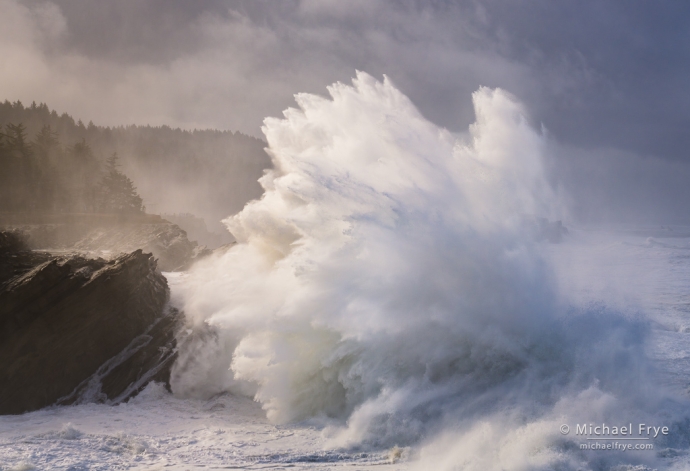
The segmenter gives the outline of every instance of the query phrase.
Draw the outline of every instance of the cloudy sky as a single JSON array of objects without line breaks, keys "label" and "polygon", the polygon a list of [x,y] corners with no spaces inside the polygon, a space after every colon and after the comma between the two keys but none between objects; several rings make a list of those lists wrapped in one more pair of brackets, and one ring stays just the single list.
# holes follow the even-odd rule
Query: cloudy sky
[{"label": "cloudy sky", "polygon": [[545,126],[553,142],[554,168],[562,185],[571,193],[582,219],[656,219],[690,222],[690,89],[690,3],[673,1],[527,0],[476,1],[292,0],[278,1],[162,0],[0,0],[0,99],[46,102],[51,108],[97,124],[112,125],[133,123],[237,130],[259,136],[262,119],[294,104],[294,92],[326,93],[325,86],[338,80],[349,82],[357,68],[379,77],[385,74],[412,99],[428,119],[453,131],[463,131],[473,119],[469,95],[481,85],[504,88],[518,97],[531,111],[534,122]]}]

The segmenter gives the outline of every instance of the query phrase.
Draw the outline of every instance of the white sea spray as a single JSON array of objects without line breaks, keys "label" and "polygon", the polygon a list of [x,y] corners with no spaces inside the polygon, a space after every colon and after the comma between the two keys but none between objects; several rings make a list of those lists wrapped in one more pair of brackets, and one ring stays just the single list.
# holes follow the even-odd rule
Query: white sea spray
[{"label": "white sea spray", "polygon": [[[540,217],[554,219],[562,215],[559,195],[548,183],[544,168],[545,138],[531,126],[522,106],[507,91],[481,88],[473,96],[477,119],[465,136],[456,136],[426,120],[394,85],[359,72],[352,86],[338,83],[328,88],[331,98],[297,94],[298,109],[287,109],[284,119],[267,118],[263,129],[275,167],[260,180],[266,194],[224,222],[239,242],[234,248],[198,264],[178,289],[189,325],[172,378],[174,392],[181,396],[209,397],[224,390],[253,396],[276,424],[318,418],[327,423],[331,446],[352,447],[415,446],[423,469],[591,469],[590,463],[618,462],[619,454],[595,455],[579,452],[573,438],[559,433],[560,424],[591,421],[652,420],[661,416],[680,423],[664,392],[654,387],[650,364],[644,354],[647,325],[605,308],[573,309],[563,302],[549,261],[534,238],[531,222]],[[654,453],[628,453],[626,459],[636,463],[653,463]]]}]

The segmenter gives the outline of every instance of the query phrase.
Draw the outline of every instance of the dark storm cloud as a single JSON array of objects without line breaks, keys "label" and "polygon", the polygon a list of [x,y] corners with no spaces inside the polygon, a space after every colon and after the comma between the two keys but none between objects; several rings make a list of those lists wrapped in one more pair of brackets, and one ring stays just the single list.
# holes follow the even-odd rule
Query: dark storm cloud
[{"label": "dark storm cloud", "polygon": [[[129,122],[232,129],[259,135],[262,119],[295,104],[291,95],[297,92],[325,93],[325,86],[337,80],[348,82],[357,68],[378,76],[385,74],[412,99],[429,119],[454,131],[463,131],[474,118],[469,95],[480,85],[506,88],[526,103],[536,124],[543,123],[555,139],[568,148],[595,149],[601,165],[619,165],[622,154],[689,162],[690,93],[686,84],[690,73],[690,4],[679,2],[606,2],[590,0],[439,1],[297,0],[288,1],[152,0],[53,0],[0,0],[0,88],[9,99],[47,101],[51,106],[106,125]],[[554,152],[565,159],[597,164],[571,152]],[[562,166],[565,172],[577,173],[572,166]]]},{"label": "dark storm cloud", "polygon": [[[58,6],[65,18],[68,32],[62,39],[63,51],[67,50],[97,60],[107,60],[130,64],[163,64],[185,55],[194,53],[203,47],[202,34],[198,29],[193,27],[203,16],[214,16],[224,19],[228,10],[221,2],[172,0],[125,0],[109,1],[59,0],[52,3]],[[46,2],[31,0],[24,3],[35,8]]]},{"label": "dark storm cloud", "polygon": [[[527,65],[536,72],[545,71],[545,79],[539,80],[543,93],[538,97],[540,110],[552,131],[579,145],[615,145],[639,152],[684,158],[690,141],[690,134],[684,131],[690,123],[690,92],[686,84],[690,73],[690,5],[682,2],[595,2],[534,2],[526,3],[504,2],[492,4],[491,17],[507,31],[506,56]],[[559,81],[568,80],[567,72],[551,84],[549,78],[559,67],[561,62],[575,74],[565,93],[558,89]]]},{"label": "dark storm cloud", "polygon": [[[528,102],[535,115],[559,138],[583,146],[611,145],[636,151],[682,158],[690,144],[689,117],[690,93],[686,84],[690,71],[690,5],[678,2],[523,1],[445,2],[335,2],[323,1],[259,2],[185,1],[181,0],[113,1],[56,0],[68,26],[59,52],[130,66],[169,67],[172,62],[199,55],[252,76],[250,81],[239,80],[237,86],[252,86],[256,93],[241,91],[254,99],[256,112],[247,117],[255,134],[263,114],[275,114],[288,104],[294,91],[321,92],[333,80],[348,80],[356,67],[377,75],[388,74],[416,103],[429,118],[452,129],[463,129],[471,120],[468,94],[480,85],[503,86]],[[204,110],[209,125],[222,126],[222,118]],[[42,5],[34,0],[25,5]],[[190,64],[192,68],[211,64]],[[205,87],[203,76],[198,86]]]}]

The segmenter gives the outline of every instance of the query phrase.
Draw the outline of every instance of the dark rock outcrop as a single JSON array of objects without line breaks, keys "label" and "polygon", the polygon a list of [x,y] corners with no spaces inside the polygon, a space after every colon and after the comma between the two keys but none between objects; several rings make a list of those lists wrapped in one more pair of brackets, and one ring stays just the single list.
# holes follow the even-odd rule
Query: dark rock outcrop
[{"label": "dark rock outcrop", "polygon": [[[18,275],[26,272],[39,264],[51,259],[51,255],[40,252],[33,252],[29,251],[25,234],[19,231],[0,231],[0,287],[7,281]],[[0,336],[2,332],[0,329]]]},{"label": "dark rock outcrop", "polygon": [[129,253],[139,249],[154,255],[158,261],[158,267],[163,271],[175,271],[187,269],[195,260],[204,256],[209,252],[206,248],[188,239],[187,233],[178,226],[155,215],[68,214],[63,215],[0,214],[0,228],[9,231],[19,231],[24,234],[26,246],[31,249],[56,253],[77,253],[90,257],[99,257],[110,259],[124,253]]},{"label": "dark rock outcrop", "polygon": [[175,311],[167,307],[169,292],[166,280],[156,268],[155,258],[138,250],[112,260],[88,259],[77,256],[62,258],[43,253],[27,251],[25,243],[18,232],[0,233],[0,414],[22,413],[57,403],[64,404],[95,401],[116,403],[134,395],[151,380],[168,381],[170,367],[175,357],[175,335],[178,317]]},{"label": "dark rock outcrop", "polygon": [[161,217],[180,227],[186,232],[189,239],[207,247],[212,250],[223,245],[234,241],[234,237],[227,231],[212,232],[207,227],[204,219],[189,213],[177,213],[173,214],[161,214]]}]

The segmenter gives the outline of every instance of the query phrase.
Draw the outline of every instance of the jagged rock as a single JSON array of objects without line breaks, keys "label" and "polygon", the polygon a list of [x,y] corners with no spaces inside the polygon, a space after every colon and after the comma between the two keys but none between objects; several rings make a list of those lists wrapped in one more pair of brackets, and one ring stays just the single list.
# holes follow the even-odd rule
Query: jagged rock
[{"label": "jagged rock", "polygon": [[48,260],[52,257],[48,254],[37,252],[29,252],[25,235],[19,231],[4,231],[0,233],[0,284],[15,277]]},{"label": "jagged rock", "polygon": [[27,241],[23,234],[19,231],[5,231],[0,233],[0,256],[5,255],[10,255],[13,253],[27,251],[28,249]]},{"label": "jagged rock", "polygon": [[234,237],[227,231],[212,232],[207,227],[204,219],[189,213],[178,213],[174,214],[161,214],[162,218],[180,227],[186,232],[189,239],[197,242],[200,246],[204,245],[212,250],[220,246],[234,241]]},{"label": "jagged rock", "polygon": [[155,259],[139,250],[109,261],[75,256],[64,258],[22,250],[21,237],[17,234],[0,233],[0,297],[0,414],[20,413],[44,407],[58,402],[62,404],[90,401],[118,402],[132,396],[152,379],[167,382],[171,365],[176,355],[175,340],[178,318],[176,312],[166,307],[169,294],[167,282],[157,269]]},{"label": "jagged rock", "polygon": [[0,231],[21,231],[26,246],[31,249],[55,253],[78,253],[90,258],[99,257],[111,259],[123,253],[129,253],[138,249],[152,253],[158,260],[158,267],[163,271],[175,271],[187,269],[194,261],[208,253],[205,248],[194,241],[190,241],[185,231],[178,226],[156,215],[96,214],[22,214],[0,213]]},{"label": "jagged rock", "polygon": [[175,271],[185,269],[194,258],[197,244],[188,240],[185,232],[174,224],[163,222],[152,224],[141,223],[97,226],[62,224],[19,225],[12,228],[26,234],[27,245],[32,249],[58,253],[62,252],[77,253],[108,258],[139,249],[152,254],[157,258],[160,269],[164,271]]},{"label": "jagged rock", "polygon": [[143,389],[151,381],[163,382],[170,391],[170,376],[171,368],[177,357],[176,338],[180,320],[178,311],[171,308],[164,311],[163,315],[157,319],[140,335],[134,338],[122,351],[99,367],[97,371],[81,383],[68,395],[58,399],[57,404],[63,405],[76,403],[101,402],[111,404],[117,404],[133,396]]}]

